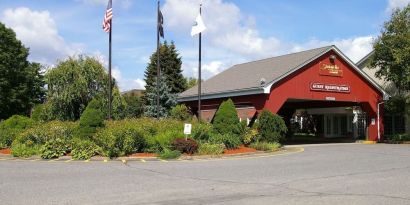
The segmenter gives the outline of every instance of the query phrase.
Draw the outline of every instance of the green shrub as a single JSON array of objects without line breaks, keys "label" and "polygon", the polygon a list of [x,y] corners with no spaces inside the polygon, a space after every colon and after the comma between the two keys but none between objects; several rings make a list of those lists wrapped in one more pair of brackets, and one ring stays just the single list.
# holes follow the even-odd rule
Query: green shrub
[{"label": "green shrub", "polygon": [[208,123],[195,123],[194,125],[193,123],[192,133],[192,137],[197,140],[200,141],[208,141],[210,137],[212,134],[213,129],[212,124]]},{"label": "green shrub", "polygon": [[258,130],[253,128],[251,128],[247,130],[246,131],[243,135],[243,143],[246,145],[252,144],[251,143],[256,141],[258,137]]},{"label": "green shrub", "polygon": [[241,121],[238,125],[238,132],[241,139],[243,143],[243,144],[248,145],[251,143],[256,141],[258,137],[258,132],[256,128],[251,128],[247,126],[247,122],[245,121]]},{"label": "green shrub", "polygon": [[77,128],[77,123],[71,122],[52,121],[45,123],[39,124],[31,128],[30,128],[19,134],[15,140],[17,143],[21,143],[23,144],[27,142],[27,141],[34,144],[44,144],[48,141],[52,139],[57,139],[57,138],[68,141],[72,139],[76,126]]},{"label": "green shrub", "polygon": [[248,146],[257,150],[264,151],[275,151],[277,150],[282,146],[278,143],[261,142],[255,142],[249,145],[251,146]]},{"label": "green shrub", "polygon": [[285,123],[283,119],[279,116],[275,114],[273,114],[269,111],[267,110],[263,110],[258,119],[258,128],[260,141],[273,142],[279,142],[283,140],[287,131],[287,128]]},{"label": "green shrub", "polygon": [[198,154],[201,155],[220,155],[224,152],[225,148],[225,145],[223,143],[219,144],[205,143],[202,144],[201,143],[198,149]]},{"label": "green shrub", "polygon": [[174,140],[178,138],[183,138],[184,136],[184,134],[183,133],[179,131],[175,131],[171,130],[172,131],[164,131],[156,135],[157,136],[150,137],[147,139],[148,143],[147,149],[144,151],[151,152],[161,152],[166,149],[171,149],[171,145]]},{"label": "green shrub", "polygon": [[238,134],[238,126],[239,120],[235,106],[232,100],[228,99],[227,101],[222,102],[222,103],[217,111],[213,120],[213,128],[216,133],[223,134]]},{"label": "green shrub", "polygon": [[32,145],[32,146],[24,144],[17,143],[13,143],[12,148],[11,154],[15,157],[29,157],[35,155],[37,155],[41,153],[41,146],[39,145]]},{"label": "green shrub", "polygon": [[115,157],[127,155],[134,152],[141,151],[146,147],[146,141],[143,132],[136,126],[126,121],[118,121],[110,124],[104,129],[99,130],[94,137],[94,140],[99,147],[101,147],[102,151],[105,156],[111,157]]},{"label": "green shrub", "polygon": [[35,123],[33,120],[27,117],[18,115],[13,115],[13,116],[4,121],[0,123],[0,144],[2,144],[1,148],[6,147],[10,147],[12,143],[18,134],[24,130],[33,126]]},{"label": "green shrub", "polygon": [[189,138],[185,139],[186,138],[178,138],[173,141],[171,146],[173,150],[177,150],[181,152],[182,153],[193,154],[197,151],[198,147],[198,143],[194,140]]},{"label": "green shrub", "polygon": [[126,94],[123,96],[125,101],[127,104],[125,111],[125,117],[130,118],[137,118],[142,116],[143,112],[143,102],[142,98],[131,93],[132,94]]},{"label": "green shrub", "polygon": [[181,153],[177,150],[173,150],[165,149],[160,153],[159,157],[162,159],[176,159],[176,158],[180,157]]},{"label": "green shrub", "polygon": [[77,139],[73,141],[72,145],[72,149],[71,154],[72,154],[72,158],[76,160],[87,160],[94,156],[96,154],[100,152],[100,149],[93,141],[89,140],[85,140]]},{"label": "green shrub", "polygon": [[391,137],[391,141],[395,143],[397,142],[410,141],[410,134],[402,133],[404,134],[396,134],[392,136]]},{"label": "green shrub", "polygon": [[184,121],[188,121],[192,119],[191,114],[189,108],[184,104],[179,104],[181,105],[177,105],[170,110],[170,117],[177,120]]},{"label": "green shrub", "polygon": [[78,131],[78,136],[83,138],[87,138],[92,137],[95,133],[98,127],[103,127],[104,125],[104,114],[98,107],[98,101],[96,100],[92,100],[87,107],[80,117],[80,121]]},{"label": "green shrub", "polygon": [[51,139],[49,140],[42,146],[41,151],[41,157],[44,159],[48,159],[57,158],[64,155],[65,154],[70,150],[70,146],[68,142],[68,141],[58,138],[54,138],[56,139]]},{"label": "green shrub", "polygon": [[224,144],[227,149],[234,149],[239,147],[242,143],[241,144],[241,140],[237,135],[231,134],[221,134],[215,133],[214,135],[213,133],[209,141],[210,142],[214,144]]},{"label": "green shrub", "polygon": [[31,119],[38,122],[46,122],[51,120],[52,116],[50,107],[50,103],[46,103],[42,104],[39,104],[35,105],[32,111],[31,115]]},{"label": "green shrub", "polygon": [[[52,121],[46,123],[40,124],[28,129],[23,132],[19,134],[13,142],[11,148],[13,152],[18,153],[15,155],[21,155],[21,152],[26,157],[31,153],[32,155],[37,154],[44,154],[44,158],[48,158],[50,156],[57,157],[54,155],[61,155],[60,141],[65,142],[69,142],[73,135],[77,123],[69,122]],[[63,143],[64,145],[61,144],[61,146],[67,146],[67,144]],[[26,151],[22,150],[26,148]],[[66,151],[69,149],[67,147]],[[47,146],[45,145],[47,142]]]}]

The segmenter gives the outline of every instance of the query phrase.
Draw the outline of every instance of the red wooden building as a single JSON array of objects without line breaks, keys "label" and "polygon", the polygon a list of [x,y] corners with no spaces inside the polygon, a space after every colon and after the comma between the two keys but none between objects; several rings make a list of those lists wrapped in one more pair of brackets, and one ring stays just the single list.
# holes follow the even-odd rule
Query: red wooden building
[{"label": "red wooden building", "polygon": [[[301,109],[305,110],[308,114],[315,117],[319,133],[325,137],[336,137],[351,136],[371,140],[382,140],[383,134],[383,113],[380,112],[383,100],[389,97],[385,91],[350,60],[335,45],[314,49],[236,65],[202,83],[202,99],[201,114],[203,119],[211,121],[221,102],[229,98],[233,100],[238,111],[239,118],[250,122],[256,119],[258,112],[267,109],[282,116],[288,124],[295,118],[295,112]],[[197,86],[179,94],[178,100],[190,107],[192,111],[197,112],[198,108]]]}]

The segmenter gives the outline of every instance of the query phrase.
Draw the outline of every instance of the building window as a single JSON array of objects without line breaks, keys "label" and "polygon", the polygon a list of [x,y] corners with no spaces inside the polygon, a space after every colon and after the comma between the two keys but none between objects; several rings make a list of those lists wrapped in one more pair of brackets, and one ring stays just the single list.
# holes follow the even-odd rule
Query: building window
[{"label": "building window", "polygon": [[334,135],[338,135],[339,133],[339,117],[337,116],[333,116],[333,133]]},{"label": "building window", "polygon": [[330,116],[326,116],[326,135],[331,135],[331,124],[332,126],[331,121],[331,117]]},{"label": "building window", "polygon": [[384,118],[384,134],[387,135],[391,135],[405,133],[405,117],[401,115],[385,115]]},{"label": "building window", "polygon": [[346,136],[348,131],[347,124],[347,117],[348,116],[344,115],[342,116],[341,117],[341,134],[345,136]]}]

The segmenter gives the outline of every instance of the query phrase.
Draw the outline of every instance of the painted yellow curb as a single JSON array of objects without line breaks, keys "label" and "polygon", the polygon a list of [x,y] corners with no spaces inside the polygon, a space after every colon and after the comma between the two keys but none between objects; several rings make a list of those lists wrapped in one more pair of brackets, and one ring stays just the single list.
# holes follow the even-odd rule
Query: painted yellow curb
[{"label": "painted yellow curb", "polygon": [[375,144],[378,142],[376,141],[369,141],[365,140],[367,141],[362,141],[362,144]]}]

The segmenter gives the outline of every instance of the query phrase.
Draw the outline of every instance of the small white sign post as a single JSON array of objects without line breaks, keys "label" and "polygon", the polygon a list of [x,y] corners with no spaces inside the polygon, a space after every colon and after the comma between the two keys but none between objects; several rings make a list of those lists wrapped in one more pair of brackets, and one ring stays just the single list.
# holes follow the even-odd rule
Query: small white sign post
[{"label": "small white sign post", "polygon": [[185,140],[187,140],[187,136],[191,134],[192,126],[192,124],[186,123],[185,122],[184,127]]}]

